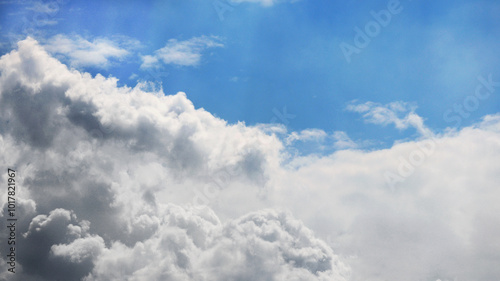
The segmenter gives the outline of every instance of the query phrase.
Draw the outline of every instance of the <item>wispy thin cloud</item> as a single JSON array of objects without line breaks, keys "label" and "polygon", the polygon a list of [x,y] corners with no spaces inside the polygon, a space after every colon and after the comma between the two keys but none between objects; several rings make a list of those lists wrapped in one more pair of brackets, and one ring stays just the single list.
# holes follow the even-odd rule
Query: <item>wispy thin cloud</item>
[{"label": "wispy thin cloud", "polygon": [[321,141],[325,139],[327,137],[327,133],[325,131],[318,129],[308,129],[298,132],[293,132],[286,138],[285,142],[289,145],[296,141]]},{"label": "wispy thin cloud", "polygon": [[89,40],[77,35],[68,36],[62,34],[58,34],[47,40],[44,46],[46,50],[53,54],[62,56],[69,61],[72,66],[79,67],[84,67],[91,66],[101,68],[107,68],[113,60],[121,60],[130,54],[129,48],[138,44],[132,39],[123,40],[124,38],[113,39],[103,38],[97,38]]},{"label": "wispy thin cloud", "polygon": [[332,135],[333,140],[334,138],[334,145],[333,145],[335,149],[348,149],[357,148],[359,145],[350,138],[345,132],[341,131],[335,131]]},{"label": "wispy thin cloud", "polygon": [[297,0],[257,0],[231,0],[230,2],[239,4],[240,3],[254,3],[259,4],[265,7],[269,7],[274,5],[280,2],[296,2],[300,0]]},{"label": "wispy thin cloud", "polygon": [[142,56],[143,64],[142,62],[141,68],[145,68],[156,67],[161,62],[165,64],[172,64],[184,66],[197,66],[200,62],[204,51],[210,48],[215,48],[224,46],[220,38],[215,36],[201,36],[199,37],[194,37],[188,40],[183,41],[179,41],[176,39],[170,39],[164,47],[154,52],[154,55],[148,55]]},{"label": "wispy thin cloud", "polygon": [[409,103],[397,101],[398,102],[392,102],[384,105],[372,102],[358,103],[354,102],[345,107],[349,111],[355,112],[363,114],[365,121],[370,123],[382,125],[394,124],[396,128],[402,130],[411,127],[415,128],[422,136],[431,136],[432,134],[431,130],[426,127],[422,117],[415,113],[416,107],[409,104]]},{"label": "wispy thin cloud", "polygon": [[58,12],[59,10],[59,5],[54,1],[50,1],[52,2],[43,3],[45,2],[35,2],[30,6],[25,9],[30,10],[31,10],[35,12],[40,13],[51,15],[52,15]]}]

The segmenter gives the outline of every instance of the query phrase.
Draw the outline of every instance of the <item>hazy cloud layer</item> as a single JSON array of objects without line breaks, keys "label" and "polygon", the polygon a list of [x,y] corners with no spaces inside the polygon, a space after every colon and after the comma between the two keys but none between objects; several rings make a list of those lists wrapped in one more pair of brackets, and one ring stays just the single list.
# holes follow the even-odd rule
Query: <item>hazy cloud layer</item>
[{"label": "hazy cloud layer", "polygon": [[195,66],[199,64],[201,60],[202,54],[206,49],[220,47],[224,46],[219,38],[215,36],[202,36],[198,37],[194,37],[188,40],[183,41],[179,41],[176,39],[170,39],[164,47],[155,51],[154,55],[150,55],[142,56],[142,62],[141,68],[157,67],[160,62],[166,64],[173,64],[183,66]]},{"label": "hazy cloud layer", "polygon": [[256,3],[261,5],[265,7],[269,7],[274,5],[280,2],[295,2],[300,0],[231,0],[230,2],[238,4],[247,2],[250,3]]},{"label": "hazy cloud layer", "polygon": [[[15,168],[18,176],[18,272],[13,280],[361,280],[494,280],[498,276],[500,223],[499,191],[500,119],[499,115],[485,116],[482,123],[457,131],[451,130],[443,134],[428,134],[422,119],[405,103],[352,105],[349,109],[363,114],[368,121],[380,125],[394,124],[402,130],[411,126],[422,132],[422,140],[398,143],[389,149],[369,151],[355,150],[357,144],[342,132],[328,133],[313,129],[288,134],[283,126],[230,124],[193,105],[184,93],[166,95],[162,92],[144,92],[141,88],[117,87],[117,79],[95,76],[70,69],[48,54],[35,40],[29,38],[19,43],[19,48],[0,58],[0,169]],[[340,150],[328,155],[291,155],[287,149],[290,144],[318,140]],[[4,259],[0,263],[0,279],[12,280]],[[6,189],[0,190],[3,209],[0,227],[5,228]],[[3,242],[7,232],[1,231],[0,237]],[[0,249],[4,254],[7,246],[3,244]]]},{"label": "hazy cloud layer", "polygon": [[126,56],[130,55],[129,48],[137,47],[139,43],[135,40],[123,37],[118,37],[113,40],[106,38],[97,38],[91,41],[77,35],[69,36],[61,34],[58,34],[47,40],[47,42],[44,46],[47,51],[68,61],[69,61],[70,65],[76,67],[90,67],[106,68],[114,61],[119,60],[123,60]]}]

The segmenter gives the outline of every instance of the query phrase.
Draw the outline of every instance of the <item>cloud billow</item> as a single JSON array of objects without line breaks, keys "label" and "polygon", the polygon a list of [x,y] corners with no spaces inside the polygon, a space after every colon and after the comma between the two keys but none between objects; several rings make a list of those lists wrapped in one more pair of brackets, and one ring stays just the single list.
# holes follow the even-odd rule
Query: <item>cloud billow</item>
[{"label": "cloud billow", "polygon": [[[256,196],[266,184],[270,171],[278,167],[282,144],[276,137],[242,123],[228,124],[202,109],[196,109],[183,92],[170,96],[144,92],[138,88],[116,87],[117,79],[90,75],[67,67],[51,56],[32,38],[18,42],[19,48],[0,58],[0,108],[1,137],[3,168],[14,167],[18,170],[20,190],[18,196],[19,224],[17,253],[19,268],[13,280],[217,280],[221,277],[237,280],[342,280],[348,270],[330,248],[290,214],[270,209],[249,213],[239,218],[221,220],[210,208],[191,205],[194,189],[202,187],[220,171],[235,170],[226,188],[234,190],[233,181],[248,185],[247,194]],[[12,277],[2,262],[0,279]]]}]

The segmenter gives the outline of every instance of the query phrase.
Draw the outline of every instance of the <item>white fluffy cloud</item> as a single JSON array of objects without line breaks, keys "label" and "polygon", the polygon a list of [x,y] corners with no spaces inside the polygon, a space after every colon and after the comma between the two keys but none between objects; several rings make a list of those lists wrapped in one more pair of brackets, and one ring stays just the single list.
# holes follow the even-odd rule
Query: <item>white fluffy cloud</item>
[{"label": "white fluffy cloud", "polygon": [[[228,190],[258,199],[272,171],[279,166],[279,156],[282,144],[276,137],[240,123],[231,125],[201,109],[196,109],[183,92],[168,97],[161,93],[147,93],[138,88],[117,87],[115,78],[95,77],[69,69],[51,56],[32,38],[19,42],[19,48],[0,59],[1,110],[0,116],[3,168],[12,167],[17,170],[24,190],[19,196],[35,203],[32,212],[20,222],[18,260],[22,268],[16,278],[47,280],[61,279],[68,280],[180,280],[217,280],[219,276],[256,281],[261,277],[278,281],[281,276],[290,276],[299,280],[343,280],[344,266],[330,248],[289,215],[263,210],[257,219],[248,214],[242,218],[253,222],[241,222],[235,217],[223,222],[208,208],[201,209],[190,207],[195,189],[202,190],[209,183],[223,181],[222,192]],[[262,247],[263,252],[251,253],[250,240]],[[240,232],[241,223],[256,233]],[[276,231],[275,237],[267,237],[262,231]],[[227,248],[240,256],[232,260]],[[267,265],[266,270],[256,270],[260,265]],[[230,172],[231,179],[220,177]],[[168,202],[180,203],[186,208]],[[254,270],[246,268],[253,264]]]},{"label": "white fluffy cloud", "polygon": [[181,208],[177,206],[168,206],[162,215],[163,225],[152,237],[131,247],[126,246],[119,242],[115,243],[100,256],[93,271],[85,280],[230,280],[344,280],[349,271],[339,260],[325,243],[314,237],[311,231],[304,227],[302,223],[281,212],[266,210],[246,215],[240,219],[221,224],[215,214],[208,209],[192,208]]},{"label": "white fluffy cloud", "polygon": [[87,259],[96,257],[100,254],[101,250],[105,247],[103,239],[99,236],[91,236],[84,238],[79,238],[73,241],[69,244],[63,244],[53,245],[51,248],[51,252],[56,256],[60,256],[68,258],[70,262],[75,263],[80,263]]},{"label": "white fluffy cloud", "polygon": [[141,68],[145,68],[156,67],[160,61],[166,64],[172,64],[184,66],[195,66],[199,64],[201,60],[202,54],[206,49],[220,47],[224,46],[219,38],[215,36],[201,36],[199,37],[194,37],[188,40],[183,41],[179,41],[176,39],[170,39],[164,47],[158,50],[156,50],[154,55],[150,55],[142,56],[143,64],[142,62]]},{"label": "white fluffy cloud", "polygon": [[[290,156],[287,152],[286,130],[283,126],[230,124],[193,105],[184,93],[165,95],[161,92],[145,92],[139,87],[117,87],[117,80],[71,70],[47,53],[34,39],[20,41],[18,49],[0,58],[0,169],[15,168],[18,176],[18,271],[13,280],[397,280],[494,280],[498,275],[500,223],[499,195],[500,117],[492,114],[475,126],[430,136],[425,134],[417,141],[400,142],[388,149],[368,151],[352,149],[356,144],[340,131],[331,135],[319,130],[308,130],[289,135],[289,143],[301,140],[330,140],[341,149],[328,155]],[[376,124],[393,124],[402,129],[412,126],[425,132],[422,119],[404,104],[379,105],[369,103],[351,108]],[[0,278],[12,278],[2,259]],[[5,216],[6,189],[0,189],[0,198]],[[397,181],[387,182],[387,173],[397,176]],[[6,228],[2,218],[0,227]]]}]

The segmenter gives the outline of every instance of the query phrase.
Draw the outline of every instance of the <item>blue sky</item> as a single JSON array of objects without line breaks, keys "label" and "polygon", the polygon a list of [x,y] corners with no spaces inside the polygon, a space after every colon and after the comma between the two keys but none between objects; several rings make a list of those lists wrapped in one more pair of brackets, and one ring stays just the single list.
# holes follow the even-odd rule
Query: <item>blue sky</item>
[{"label": "blue sky", "polygon": [[[399,101],[411,104],[432,131],[441,133],[445,128],[466,126],[478,122],[484,115],[498,112],[500,99],[496,93],[475,104],[473,99],[463,116],[453,106],[462,105],[479,84],[477,77],[491,75],[494,82],[500,80],[499,61],[500,5],[495,1],[268,1],[244,1],[237,3],[224,0],[208,1],[101,1],[3,2],[1,6],[2,54],[12,49],[13,39],[29,35],[49,45],[56,35],[76,41],[85,40],[91,44],[101,39],[120,50],[126,50],[126,54],[104,55],[105,62],[74,63],[76,58],[54,49],[64,63],[83,71],[117,77],[122,85],[134,86],[140,79],[161,84],[166,95],[184,91],[194,104],[231,123],[242,121],[249,125],[272,122],[283,123],[292,131],[316,128],[329,132],[342,131],[355,141],[370,140],[372,144],[387,146],[399,139],[412,138],[419,136],[413,128],[398,130],[391,125],[376,126],[366,121],[361,114],[346,109],[350,103],[374,102],[383,105]],[[180,64],[173,61],[159,61],[153,66],[141,68],[144,56],[150,56],[173,40],[180,44],[197,38],[206,38],[190,45],[199,56],[195,63]],[[345,43],[355,46],[356,28],[365,29],[374,19],[372,12],[387,11],[390,4],[400,12],[391,14],[390,21],[371,38],[369,43],[347,59],[340,46]],[[291,114],[285,120],[281,117],[284,113]],[[208,40],[217,46],[207,46]]]}]

